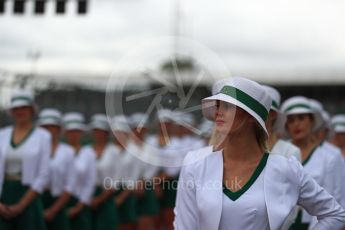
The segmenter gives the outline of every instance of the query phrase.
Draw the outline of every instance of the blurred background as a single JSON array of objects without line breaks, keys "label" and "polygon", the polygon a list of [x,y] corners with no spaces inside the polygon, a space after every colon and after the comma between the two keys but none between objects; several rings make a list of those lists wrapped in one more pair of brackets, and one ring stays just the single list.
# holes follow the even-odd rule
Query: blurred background
[{"label": "blurred background", "polygon": [[[110,78],[113,85],[126,83],[118,93],[120,95],[130,95],[159,88],[164,84],[164,79],[172,80],[177,72],[184,80],[179,85],[186,93],[193,87],[193,93],[187,105],[196,105],[200,103],[200,99],[209,95],[213,80],[231,76],[243,76],[275,87],[280,90],[283,100],[294,95],[303,95],[320,100],[331,114],[345,112],[345,2],[340,0],[263,0],[259,1],[247,0],[236,1],[230,0],[209,1],[205,0],[8,0],[0,0],[0,127],[10,123],[6,114],[6,107],[11,93],[18,88],[34,89],[39,108],[55,107],[63,111],[80,111],[88,117],[94,113],[105,112],[105,97]],[[181,37],[200,43],[218,57],[227,69],[219,69],[210,62],[206,66],[210,71],[205,73],[205,80],[193,85],[198,74],[206,65],[200,66],[198,48],[187,48],[182,43]],[[139,58],[117,64],[130,53],[149,44],[159,43],[162,37],[171,42],[164,46],[164,55],[151,55],[158,51],[150,46],[146,50],[141,49]],[[129,114],[135,111],[144,111],[151,103],[155,95],[151,94],[134,102],[124,103],[125,108],[124,112]],[[179,98],[177,94],[170,91],[162,96],[161,104],[167,107],[177,107]],[[194,113],[200,118],[200,111]],[[183,51],[184,56],[179,55]]]}]

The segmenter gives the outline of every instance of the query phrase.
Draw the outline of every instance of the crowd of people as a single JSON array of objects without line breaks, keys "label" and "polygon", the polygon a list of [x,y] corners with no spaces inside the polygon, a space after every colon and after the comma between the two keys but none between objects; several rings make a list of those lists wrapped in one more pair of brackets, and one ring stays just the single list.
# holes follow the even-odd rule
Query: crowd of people
[{"label": "crowd of people", "polygon": [[[21,90],[12,95],[8,112],[13,119],[13,124],[0,130],[0,230],[23,229],[101,230],[118,229],[124,230],[203,229],[207,230],[220,229],[341,229],[345,226],[345,114],[330,116],[319,101],[301,96],[292,97],[281,103],[280,92],[269,86],[264,86],[248,79],[234,77],[216,82],[212,89],[212,96],[201,100],[204,118],[199,126],[191,113],[166,109],[159,110],[154,121],[141,111],[128,116],[120,114],[110,118],[103,114],[94,114],[87,123],[83,114],[76,112],[63,113],[55,108],[44,108],[39,111],[31,91]],[[82,139],[87,132],[91,137],[90,143],[84,145]],[[154,133],[147,132],[152,125],[157,126]]]}]

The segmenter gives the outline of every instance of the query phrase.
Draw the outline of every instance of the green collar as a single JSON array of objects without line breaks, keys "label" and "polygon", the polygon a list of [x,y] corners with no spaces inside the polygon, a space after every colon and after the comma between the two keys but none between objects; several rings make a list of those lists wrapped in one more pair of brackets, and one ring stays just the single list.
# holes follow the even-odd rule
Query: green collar
[{"label": "green collar", "polygon": [[230,189],[229,190],[223,182],[223,193],[227,196],[233,201],[235,201],[251,187],[259,176],[265,167],[269,156],[269,154],[265,152],[262,158],[257,167],[253,173],[251,177],[245,185],[239,190],[235,192],[232,192]]},{"label": "green collar", "polygon": [[32,127],[32,128],[21,141],[18,142],[20,143],[14,143],[13,138],[14,128],[13,128],[11,136],[10,144],[12,148],[17,148],[23,144],[31,135],[35,129],[35,126]]},{"label": "green collar", "polygon": [[317,148],[319,146],[315,146],[308,155],[308,156],[302,163],[303,166],[305,166],[310,160],[313,154]]}]

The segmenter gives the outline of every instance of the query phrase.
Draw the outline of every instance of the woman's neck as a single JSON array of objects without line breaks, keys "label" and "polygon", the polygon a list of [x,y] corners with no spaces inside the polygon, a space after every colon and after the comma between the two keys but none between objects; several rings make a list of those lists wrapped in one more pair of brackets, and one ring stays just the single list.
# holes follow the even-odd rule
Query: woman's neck
[{"label": "woman's neck", "polygon": [[15,125],[15,129],[20,130],[29,130],[33,128],[33,123],[31,122],[22,122],[20,123],[16,123]]},{"label": "woman's neck", "polygon": [[75,143],[77,144],[73,144],[72,146],[76,153],[77,154],[78,154],[80,149],[81,149],[81,144],[79,143]]},{"label": "woman's neck", "polygon": [[106,140],[102,141],[98,141],[93,144],[94,147],[97,148],[102,148],[106,146],[107,142]]},{"label": "woman's neck", "polygon": [[293,140],[292,143],[298,147],[300,148],[301,152],[302,162],[309,156],[310,152],[314,147],[316,145],[312,142],[312,138],[311,137],[307,137],[299,140]]},{"label": "woman's neck", "polygon": [[232,135],[228,135],[226,139],[225,138],[223,147],[224,146],[223,150],[224,154],[224,158],[225,160],[236,161],[246,161],[254,159],[256,160],[258,158],[262,156],[263,152],[262,150],[257,142],[256,136],[251,128],[247,127],[248,128],[243,128],[241,132],[236,133]]}]

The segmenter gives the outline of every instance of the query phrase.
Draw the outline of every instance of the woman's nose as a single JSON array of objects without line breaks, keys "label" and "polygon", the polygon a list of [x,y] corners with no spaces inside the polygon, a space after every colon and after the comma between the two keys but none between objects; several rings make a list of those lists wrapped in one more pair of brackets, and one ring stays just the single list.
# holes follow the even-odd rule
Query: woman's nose
[{"label": "woman's nose", "polygon": [[221,112],[220,108],[217,108],[215,116],[217,119],[217,117],[221,117],[222,116],[222,112]]}]

